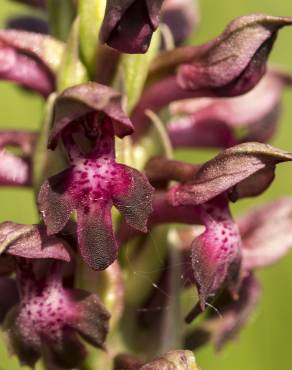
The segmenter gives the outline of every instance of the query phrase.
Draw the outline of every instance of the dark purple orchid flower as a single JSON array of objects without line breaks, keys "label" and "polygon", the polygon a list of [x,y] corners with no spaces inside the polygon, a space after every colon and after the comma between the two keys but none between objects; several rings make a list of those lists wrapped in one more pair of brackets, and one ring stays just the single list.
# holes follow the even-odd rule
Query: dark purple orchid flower
[{"label": "dark purple orchid flower", "polygon": [[10,310],[5,319],[4,327],[11,349],[18,357],[22,364],[33,367],[38,359],[42,356],[47,364],[69,369],[79,366],[86,354],[85,348],[78,337],[97,347],[104,349],[104,343],[108,328],[109,315],[95,294],[90,294],[82,290],[70,289],[65,289],[62,284],[62,275],[60,266],[54,265],[49,275],[44,278],[38,278],[31,263],[21,259],[18,262],[17,279],[20,292],[20,299],[18,304]]},{"label": "dark purple orchid flower", "polygon": [[191,35],[198,25],[199,21],[199,5],[197,0],[165,0],[162,7],[161,18],[161,22],[167,25],[172,33],[175,45],[180,45],[184,41]]},{"label": "dark purple orchid flower", "polygon": [[[32,132],[8,131],[0,132],[0,185],[8,186],[30,186],[32,181],[31,176],[31,160],[36,138],[36,133]],[[5,149],[8,146],[12,146],[22,150],[22,155],[20,156],[11,153]]]},{"label": "dark purple orchid flower", "polygon": [[78,240],[81,254],[87,263],[94,269],[105,269],[116,259],[118,247],[113,233],[111,211],[113,205],[118,209],[132,227],[145,232],[148,216],[152,209],[151,204],[153,190],[145,175],[130,167],[115,162],[115,146],[114,135],[122,137],[133,132],[133,126],[121,108],[120,95],[110,88],[94,83],[90,83],[67,89],[57,100],[55,106],[53,131],[49,143],[50,148],[54,148],[61,136],[69,159],[70,167],[61,173],[48,179],[42,186],[39,196],[39,207],[50,234],[55,234],[62,230],[68,221],[73,210],[77,210]]},{"label": "dark purple orchid flower", "polygon": [[35,259],[39,261],[45,261],[55,259],[69,262],[71,258],[69,252],[69,247],[63,240],[54,236],[48,236],[44,226],[36,225],[23,225],[10,222],[5,222],[0,225],[0,297],[0,321],[1,323],[7,313],[17,302],[19,298],[15,280],[7,276],[14,274],[16,267],[16,258]]},{"label": "dark purple orchid flower", "polygon": [[[292,198],[281,198],[249,212],[238,220],[242,241],[242,269],[237,298],[232,297],[225,289],[222,293],[213,303],[217,311],[209,310],[205,321],[189,333],[186,340],[187,348],[194,349],[211,340],[214,344],[216,349],[220,349],[229,341],[236,337],[242,328],[247,322],[255,309],[260,297],[260,287],[254,275],[255,270],[269,266],[277,262],[290,251],[292,240],[291,226],[292,208]],[[192,228],[183,232],[179,231],[181,247],[184,250],[188,249],[195,230]],[[189,283],[195,283],[190,274],[188,274]],[[216,312],[220,312],[220,316]]]},{"label": "dark purple orchid flower", "polygon": [[137,359],[130,355],[125,354],[119,355],[115,358],[115,365],[114,370],[173,370],[177,369],[184,370],[199,370],[194,355],[191,351],[183,350],[176,350],[174,351],[170,351],[156,359],[143,365],[143,362]]},{"label": "dark purple orchid flower", "polygon": [[[179,222],[204,224],[206,228],[205,232],[192,242],[192,265],[196,284],[200,294],[201,307],[204,308],[205,302],[208,297],[216,294],[224,284],[235,294],[239,280],[241,255],[242,251],[241,240],[238,227],[232,219],[228,209],[228,202],[224,195],[228,195],[233,200],[246,196],[252,196],[260,193],[268,187],[273,179],[275,163],[292,159],[291,154],[263,144],[255,143],[246,143],[234,147],[223,152],[200,168],[194,166],[192,171],[189,164],[181,167],[178,161],[170,161],[171,172],[164,160],[164,167],[158,166],[158,171],[168,174],[168,180],[181,178],[184,183],[173,187],[168,191],[168,200],[160,201],[154,200],[154,210],[149,221],[150,226],[163,222]],[[152,162],[152,176],[156,172]],[[169,201],[170,206],[165,205]],[[189,181],[186,176],[190,176]]]},{"label": "dark purple orchid flower", "polygon": [[63,49],[63,45],[49,36],[17,30],[0,30],[0,80],[6,80],[13,81],[32,90],[39,92],[42,96],[47,96],[54,90],[55,84],[55,69],[59,66]]},{"label": "dark purple orchid flower", "polygon": [[292,23],[292,18],[276,17],[258,14],[238,18],[231,22],[220,36],[206,44],[196,47],[185,47],[162,53],[154,62],[152,68],[152,80],[157,76],[166,75],[165,79],[160,78],[146,89],[134,111],[132,117],[135,127],[139,132],[144,130],[148,122],[145,112],[146,108],[157,112],[171,102],[183,99],[198,97],[231,97],[243,94],[252,89],[260,80],[266,72],[266,63],[279,29]]},{"label": "dark purple orchid flower", "polygon": [[101,41],[122,52],[129,53],[145,53],[149,46],[153,32],[155,31],[159,23],[159,14],[163,1],[164,0],[108,0],[107,3],[105,14],[100,34]]},{"label": "dark purple orchid flower", "polygon": [[[254,89],[244,95],[230,99],[231,98],[204,98],[179,101],[171,104],[170,111],[174,116],[168,125],[168,131],[171,141],[174,146],[192,147],[196,146],[201,147],[227,147],[237,144],[241,141],[251,141],[266,142],[272,138],[276,131],[280,113],[280,103],[284,87],[291,85],[291,76],[281,72],[271,70],[267,74]],[[239,128],[247,131],[243,137],[237,138],[234,131]]]}]

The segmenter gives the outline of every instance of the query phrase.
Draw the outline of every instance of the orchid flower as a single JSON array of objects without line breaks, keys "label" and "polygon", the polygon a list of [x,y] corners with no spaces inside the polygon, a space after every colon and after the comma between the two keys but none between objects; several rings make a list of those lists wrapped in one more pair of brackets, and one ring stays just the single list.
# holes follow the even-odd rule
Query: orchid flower
[{"label": "orchid flower", "polygon": [[[111,209],[113,205],[122,213],[127,221],[132,227],[145,232],[147,219],[151,209],[152,188],[143,174],[131,167],[116,163],[115,156],[114,135],[122,137],[133,132],[133,126],[121,108],[119,94],[107,87],[93,83],[76,86],[65,91],[56,101],[54,117],[54,126],[49,144],[50,148],[54,149],[60,136],[68,156],[70,167],[61,173],[54,176],[44,183],[39,193],[39,206],[50,235],[62,230],[68,221],[73,210],[77,210],[77,229],[79,246],[81,254],[87,263],[94,269],[106,269],[117,257],[118,247],[113,232]],[[88,152],[78,145],[75,139],[78,135],[84,140],[88,141]],[[69,104],[73,99],[75,106],[75,110]]]}]

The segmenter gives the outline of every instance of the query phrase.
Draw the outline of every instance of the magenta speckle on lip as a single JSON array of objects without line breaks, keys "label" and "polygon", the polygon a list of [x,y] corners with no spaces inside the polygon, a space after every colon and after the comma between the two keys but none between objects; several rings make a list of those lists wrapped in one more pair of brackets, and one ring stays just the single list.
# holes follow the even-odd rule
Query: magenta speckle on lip
[{"label": "magenta speckle on lip", "polygon": [[205,232],[195,239],[192,245],[192,264],[195,280],[198,287],[202,307],[204,307],[206,299],[211,295],[215,294],[227,278],[229,270],[232,264],[240,261],[241,253],[241,240],[238,227],[231,217],[226,201],[222,198],[216,198],[201,206],[201,218],[206,227]]}]

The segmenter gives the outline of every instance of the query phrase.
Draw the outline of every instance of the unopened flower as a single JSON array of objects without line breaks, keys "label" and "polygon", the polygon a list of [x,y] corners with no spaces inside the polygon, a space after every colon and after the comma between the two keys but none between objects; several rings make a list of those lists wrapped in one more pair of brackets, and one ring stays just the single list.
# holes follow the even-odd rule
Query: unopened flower
[{"label": "unopened flower", "polygon": [[260,80],[266,72],[266,63],[279,29],[292,24],[292,18],[278,17],[258,14],[240,17],[231,22],[220,36],[203,45],[195,47],[184,47],[165,52],[158,56],[152,67],[152,75],[166,75],[165,79],[160,79],[148,87],[143,94],[132,115],[132,120],[139,131],[144,130],[148,121],[144,110],[149,109],[157,112],[172,102],[178,100],[197,97],[212,97],[216,96],[225,97],[231,97],[243,94],[252,89]]},{"label": "unopened flower", "polygon": [[58,98],[55,105],[54,126],[49,145],[51,149],[56,146],[58,138],[61,137],[69,159],[70,167],[61,173],[48,179],[42,186],[39,196],[39,206],[50,235],[58,233],[67,223],[73,210],[77,210],[78,240],[81,254],[87,263],[94,269],[105,269],[116,259],[118,247],[113,233],[111,211],[113,205],[118,209],[131,226],[145,232],[148,216],[151,211],[152,188],[147,179],[142,173],[130,167],[115,162],[115,135],[122,137],[133,132],[133,126],[121,108],[120,101],[120,95],[110,88],[94,83],[90,83],[69,88]]},{"label": "unopened flower", "polygon": [[[186,338],[186,347],[193,350],[209,341],[213,342],[217,350],[221,349],[229,341],[235,338],[246,324],[254,312],[260,297],[260,287],[254,274],[257,269],[269,266],[277,262],[290,251],[292,240],[291,226],[292,210],[292,198],[286,198],[281,198],[266,205],[261,206],[249,212],[237,221],[240,230],[242,241],[242,268],[237,297],[233,297],[227,290],[223,291],[212,304],[220,313],[220,316],[210,308],[208,312],[206,320],[198,325],[195,329],[191,329]],[[180,238],[187,249],[193,237],[190,229],[183,233],[184,237]]]},{"label": "unopened flower", "polygon": [[155,31],[159,23],[159,15],[163,0],[124,0],[118,1],[112,0],[108,0],[106,8],[105,15],[102,26],[100,36],[101,41],[122,52],[129,53],[145,53],[149,46],[153,32]]},{"label": "unopened flower", "polygon": [[79,336],[96,347],[104,349],[104,342],[108,329],[109,315],[95,294],[90,294],[84,291],[72,289],[65,289],[62,284],[61,269],[55,266],[47,277],[38,279],[33,269],[33,265],[23,260],[19,260],[17,277],[20,288],[20,301],[6,316],[4,327],[11,349],[18,357],[21,363],[33,367],[38,359],[42,356],[47,364],[69,368],[78,367],[83,360],[86,354],[84,346],[80,341]]},{"label": "unopened flower", "polygon": [[63,45],[49,36],[30,32],[15,30],[0,30],[0,79],[5,80],[13,81],[32,90],[36,91],[47,97],[55,88],[55,72],[60,63],[63,49]]}]

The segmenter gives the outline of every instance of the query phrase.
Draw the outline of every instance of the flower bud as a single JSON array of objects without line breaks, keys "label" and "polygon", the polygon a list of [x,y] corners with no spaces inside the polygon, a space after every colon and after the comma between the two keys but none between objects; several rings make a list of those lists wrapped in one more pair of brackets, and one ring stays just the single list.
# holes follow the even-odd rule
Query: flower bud
[{"label": "flower bud", "polygon": [[108,0],[106,8],[105,15],[101,29],[100,36],[101,41],[118,50],[125,53],[145,53],[149,46],[153,33],[159,25],[159,14],[163,1],[164,0],[124,0],[118,1],[112,0]]}]

